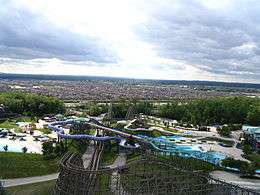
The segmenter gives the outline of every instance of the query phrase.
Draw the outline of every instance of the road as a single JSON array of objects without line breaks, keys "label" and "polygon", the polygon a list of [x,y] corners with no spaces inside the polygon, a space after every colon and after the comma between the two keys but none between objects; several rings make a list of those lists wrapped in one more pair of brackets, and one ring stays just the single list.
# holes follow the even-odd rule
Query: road
[{"label": "road", "polygon": [[209,174],[214,178],[217,179],[224,181],[228,183],[231,183],[243,187],[254,190],[258,192],[260,192],[260,176],[259,179],[254,179],[240,178],[238,174],[222,171],[214,171]]},{"label": "road", "polygon": [[40,176],[31,177],[21,178],[11,179],[7,179],[3,180],[3,183],[4,187],[9,187],[23,185],[35,183],[47,181],[54,180],[58,178],[58,174],[60,173],[54,173],[56,174],[52,174]]}]

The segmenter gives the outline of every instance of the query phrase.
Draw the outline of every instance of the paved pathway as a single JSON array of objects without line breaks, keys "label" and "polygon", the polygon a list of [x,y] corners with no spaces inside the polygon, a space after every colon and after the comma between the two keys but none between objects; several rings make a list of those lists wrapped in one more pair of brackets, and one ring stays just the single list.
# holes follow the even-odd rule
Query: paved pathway
[{"label": "paved pathway", "polygon": [[[95,151],[94,141],[92,140],[91,139],[90,143],[85,152],[82,156],[83,165],[86,170],[90,165],[92,159]],[[95,133],[95,137],[97,134],[97,130]]]},{"label": "paved pathway", "polygon": [[126,154],[124,153],[120,153],[120,154],[113,163],[114,164],[109,165],[108,167],[112,169],[118,167],[118,166],[122,166],[126,164]]},{"label": "paved pathway", "polygon": [[224,181],[228,183],[230,183],[241,186],[241,187],[245,187],[250,189],[255,190],[258,192],[260,192],[260,176],[259,179],[252,179],[240,178],[238,174],[222,171],[214,171],[209,174],[214,178]]},{"label": "paved pathway", "polygon": [[90,165],[93,155],[95,151],[95,146],[93,144],[95,143],[91,143],[88,147],[86,151],[82,156],[83,165],[86,170]]},{"label": "paved pathway", "polygon": [[[113,191],[113,194],[118,195],[124,193],[122,194],[127,194],[124,190],[121,184],[120,179],[120,175],[117,170],[115,172],[114,170],[111,176],[111,180],[110,187],[112,193]],[[120,153],[120,154],[116,159],[112,165],[108,166],[108,167],[112,169],[118,167],[118,166],[122,166],[126,164],[126,154],[124,153]]]},{"label": "paved pathway", "polygon": [[3,183],[4,187],[9,187],[23,185],[35,183],[47,181],[54,180],[58,178],[58,174],[60,173],[56,173],[54,174],[39,176],[31,177],[21,178],[11,179],[7,179],[3,180]]}]

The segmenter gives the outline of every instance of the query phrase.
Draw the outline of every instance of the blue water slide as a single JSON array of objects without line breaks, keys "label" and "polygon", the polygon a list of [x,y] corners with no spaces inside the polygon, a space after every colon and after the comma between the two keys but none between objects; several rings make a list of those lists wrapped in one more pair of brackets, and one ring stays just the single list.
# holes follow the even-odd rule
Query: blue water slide
[{"label": "blue water slide", "polygon": [[58,137],[66,139],[88,139],[98,141],[103,141],[114,140],[121,141],[122,139],[122,138],[114,136],[101,136],[99,137],[94,135],[80,134],[70,135],[72,134],[65,134],[64,130],[58,126],[64,126],[69,124],[73,124],[77,121],[73,119],[68,119],[70,120],[63,121],[59,121],[52,123],[48,125],[48,128],[58,133]]},{"label": "blue water slide", "polygon": [[[48,125],[48,128],[56,132],[57,132],[58,137],[65,139],[87,139],[97,141],[105,141],[114,140],[118,141],[120,146],[123,147],[130,149],[140,148],[139,147],[141,146],[137,143],[136,143],[133,145],[128,144],[126,140],[124,138],[116,136],[101,136],[82,134],[77,134],[73,135],[69,134],[65,134],[64,130],[59,126],[64,126],[69,124],[73,124],[77,122],[77,120],[73,119],[69,119],[65,121],[60,121],[54,122]],[[83,121],[89,124],[87,119],[86,119]]]}]

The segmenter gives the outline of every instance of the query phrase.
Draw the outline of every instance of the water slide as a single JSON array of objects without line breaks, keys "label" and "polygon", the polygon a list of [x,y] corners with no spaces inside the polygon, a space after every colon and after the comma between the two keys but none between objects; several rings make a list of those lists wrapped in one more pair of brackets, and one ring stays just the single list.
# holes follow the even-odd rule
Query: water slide
[{"label": "water slide", "polygon": [[[77,120],[75,119],[69,119],[65,121],[60,121],[54,122],[48,125],[48,128],[56,132],[57,132],[58,137],[64,139],[87,139],[97,141],[105,141],[114,140],[118,141],[120,146],[127,148],[132,149],[140,147],[141,146],[137,143],[134,144],[136,145],[131,145],[127,143],[126,139],[118,136],[100,136],[84,134],[77,134],[73,135],[69,134],[66,134],[61,126],[64,126],[69,124],[73,124],[77,122]],[[133,137],[132,135],[121,132],[117,130],[108,128],[101,125],[99,124],[97,120],[96,123],[89,122],[91,121],[87,118],[83,120],[83,121],[88,124],[103,130],[108,130],[123,136],[124,137]]]},{"label": "water slide", "polygon": [[[59,126],[64,126],[68,124],[73,124],[77,122],[77,119],[69,119],[65,121],[59,121],[49,124],[48,128],[56,132],[60,138],[67,139],[88,139],[98,141],[105,141],[114,140],[118,141],[120,146],[129,149],[133,149],[141,147],[137,142],[133,145],[128,144],[125,138],[133,138],[139,140],[144,140],[145,138],[127,133],[114,129],[109,128],[104,126],[93,118],[91,122],[89,118],[84,118],[83,121],[88,124],[97,128],[104,130],[109,131],[121,136],[122,137],[116,136],[99,136],[83,134],[69,135],[71,134],[65,134],[64,130]],[[188,150],[184,147],[179,147],[175,145],[169,147],[163,148],[158,147],[158,145],[152,141],[148,139],[149,142],[153,149],[160,152],[165,153],[173,154],[174,152],[177,156],[184,157],[191,157],[211,163],[217,165],[221,165],[221,161],[227,157],[223,154],[218,152],[209,152],[193,150]],[[234,170],[234,168],[228,167],[223,167],[229,170],[238,171],[238,169]],[[255,172],[259,174],[260,170],[258,170]]]}]

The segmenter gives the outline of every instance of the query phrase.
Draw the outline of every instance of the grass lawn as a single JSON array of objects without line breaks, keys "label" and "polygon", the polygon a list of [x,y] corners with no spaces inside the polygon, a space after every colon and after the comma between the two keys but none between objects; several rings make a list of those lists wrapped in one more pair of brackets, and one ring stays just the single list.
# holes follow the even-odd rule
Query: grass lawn
[{"label": "grass lawn", "polygon": [[95,129],[91,129],[89,133],[91,135],[95,135],[96,134],[96,130]]},{"label": "grass lawn", "polygon": [[173,128],[169,128],[171,127],[167,128],[164,128],[164,130],[169,131],[173,133],[179,133],[180,131]]},{"label": "grass lawn", "polygon": [[0,121],[0,128],[9,129],[13,129],[18,130],[19,128],[15,123],[17,122],[14,120],[6,120],[4,121]]},{"label": "grass lawn", "polygon": [[246,158],[252,162],[254,162],[256,164],[256,168],[259,169],[260,169],[260,154],[254,153],[251,154],[246,156]]},{"label": "grass lawn", "polygon": [[9,119],[5,120],[1,120],[0,123],[0,128],[11,129],[15,129],[16,132],[19,132],[20,129],[19,128],[16,124],[16,122],[31,122],[33,123],[37,121],[33,120],[29,117],[19,117],[17,118]]},{"label": "grass lawn", "polygon": [[47,128],[42,128],[44,129],[36,129],[42,132],[44,134],[50,134],[52,131],[51,130]]},{"label": "grass lawn", "polygon": [[52,189],[54,188],[56,180],[52,180],[50,181],[42,182],[31,184],[24,185],[12,187],[6,188],[6,191],[8,195],[33,195],[37,194],[38,195],[47,195],[52,194]]},{"label": "grass lawn", "polygon": [[114,144],[113,143],[110,151],[106,150],[108,151],[105,150],[102,154],[101,163],[101,165],[105,166],[113,164],[113,163],[117,157],[118,155],[118,150],[116,145]]},{"label": "grass lawn", "polygon": [[140,154],[138,153],[132,152],[134,153],[128,154],[127,155],[127,162],[128,162],[140,159]]},{"label": "grass lawn", "polygon": [[38,154],[30,154],[7,152],[0,152],[0,178],[5,178],[3,179],[12,178],[17,178],[35,176],[44,175],[54,173],[58,171],[58,169],[59,159],[51,160],[43,160],[42,155]]}]

